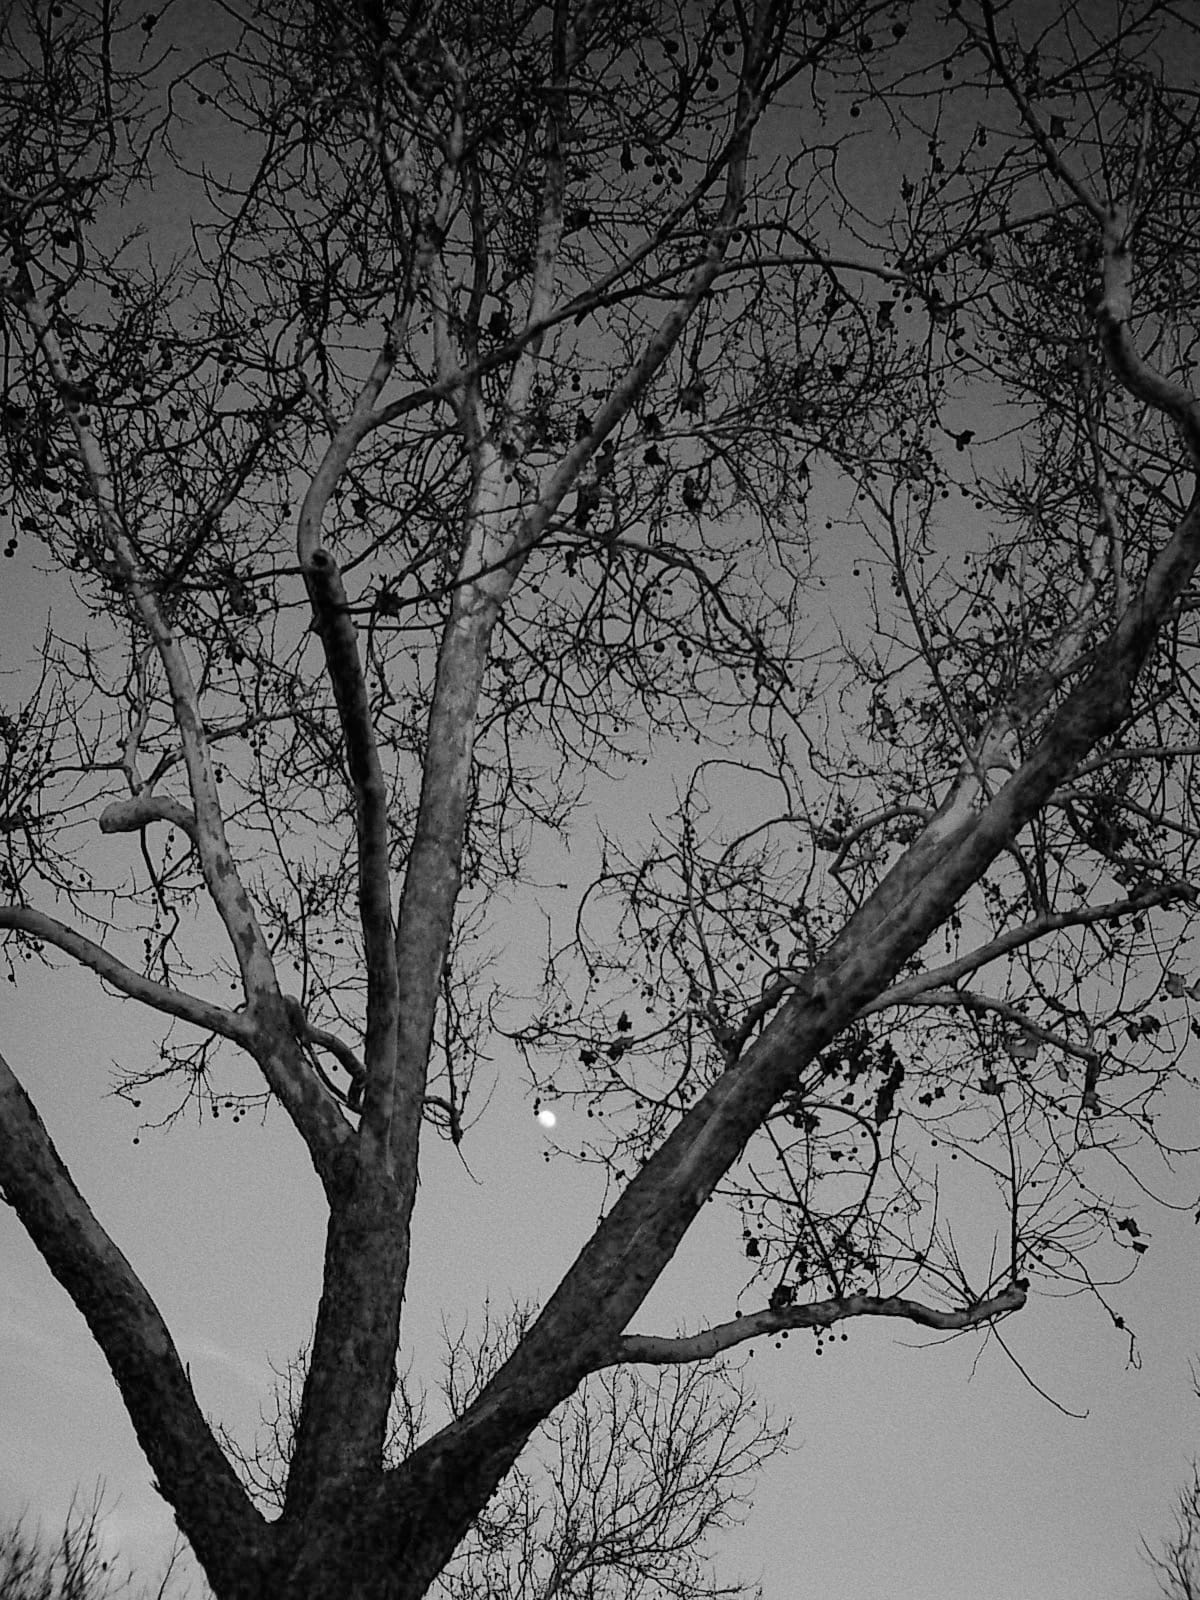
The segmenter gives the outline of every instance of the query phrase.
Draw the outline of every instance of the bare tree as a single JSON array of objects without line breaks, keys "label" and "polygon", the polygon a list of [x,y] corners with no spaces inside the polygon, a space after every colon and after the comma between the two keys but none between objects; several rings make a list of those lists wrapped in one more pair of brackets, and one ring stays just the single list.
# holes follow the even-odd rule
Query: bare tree
[{"label": "bare tree", "polygon": [[167,1600],[168,1595],[184,1600],[188,1591],[180,1590],[175,1578],[179,1546],[172,1553],[154,1589],[134,1588],[132,1577],[105,1555],[101,1530],[103,1491],[98,1487],[88,1504],[74,1499],[61,1531],[51,1543],[40,1529],[32,1530],[24,1519],[0,1529],[0,1595],[6,1600],[109,1600],[109,1596],[135,1594],[146,1600]]},{"label": "bare tree", "polygon": [[1180,1493],[1175,1515],[1175,1528],[1157,1553],[1147,1547],[1147,1557],[1158,1578],[1161,1591],[1170,1600],[1195,1600],[1200,1591],[1200,1471],[1194,1464],[1191,1481]]},{"label": "bare tree", "polygon": [[[453,1600],[493,1593],[509,1600],[547,1600],[577,1594],[621,1600],[737,1600],[758,1590],[714,1576],[713,1536],[738,1522],[748,1504],[750,1484],[767,1459],[785,1446],[786,1428],[773,1425],[733,1367],[685,1364],[663,1368],[647,1381],[618,1365],[590,1376],[535,1434],[526,1452],[466,1536],[432,1590]],[[279,1514],[286,1504],[287,1478],[310,1353],[305,1349],[278,1372],[276,1389],[256,1445],[248,1451],[226,1430],[220,1438],[261,1507]],[[514,1349],[533,1316],[532,1308],[519,1308],[497,1320],[485,1304],[482,1330],[470,1339],[466,1329],[449,1336],[437,1405],[448,1421],[462,1416]],[[431,1398],[404,1376],[399,1379],[383,1458],[390,1464],[402,1462],[430,1427]]]},{"label": "bare tree", "polygon": [[[1196,329],[1196,23],[1170,4],[874,3],[870,0],[380,4],[211,6],[196,37],[150,9],[63,1],[11,7],[3,42],[5,430],[15,528],[10,555],[38,554],[60,616],[36,674],[5,714],[0,821],[10,960],[68,958],[172,1022],[161,1053],[125,1087],[202,1103],[276,1102],[303,1140],[329,1208],[323,1285],[279,1516],[264,1515],[208,1425],[155,1304],[76,1188],[14,1072],[0,1073],[0,1187],[103,1349],[155,1476],[219,1597],[420,1596],[446,1571],[532,1437],[594,1374],[703,1362],[751,1338],[873,1314],[943,1330],[991,1329],[1044,1280],[1096,1290],[1147,1247],[1125,1193],[1169,1144],[1177,1061],[1200,989],[1175,953],[1192,919],[1195,812]],[[524,1045],[536,1080],[591,1111],[616,1198],[547,1303],[461,1411],[390,1463],[384,1455],[422,1139],[469,1142],[487,1039],[499,1027]],[[761,1309],[680,1337],[625,1331],[707,1199],[723,1189],[740,1204]],[[537,851],[571,831],[596,770],[647,761],[661,774],[653,829],[602,823],[594,878],[562,920],[536,876]],[[544,996],[521,1014],[481,941],[503,890],[552,914]],[[984,1260],[962,1258],[947,1207],[962,1188],[992,1205],[996,1237]]]},{"label": "bare tree", "polygon": [[[1174,1529],[1157,1549],[1143,1540],[1143,1548],[1148,1562],[1157,1577],[1161,1592],[1170,1600],[1196,1600],[1200,1593],[1200,1462],[1193,1460],[1190,1480],[1179,1493],[1175,1508]],[[1200,1398],[1200,1369],[1192,1368],[1193,1388]]]}]

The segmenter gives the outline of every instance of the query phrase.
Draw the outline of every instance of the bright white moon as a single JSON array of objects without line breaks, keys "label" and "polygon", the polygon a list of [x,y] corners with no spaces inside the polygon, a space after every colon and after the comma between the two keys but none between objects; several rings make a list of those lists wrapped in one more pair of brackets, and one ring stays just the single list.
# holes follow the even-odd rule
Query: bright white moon
[{"label": "bright white moon", "polygon": [[543,1109],[537,1113],[537,1119],[540,1125],[546,1128],[553,1128],[556,1124],[557,1118],[554,1112],[547,1109]]}]

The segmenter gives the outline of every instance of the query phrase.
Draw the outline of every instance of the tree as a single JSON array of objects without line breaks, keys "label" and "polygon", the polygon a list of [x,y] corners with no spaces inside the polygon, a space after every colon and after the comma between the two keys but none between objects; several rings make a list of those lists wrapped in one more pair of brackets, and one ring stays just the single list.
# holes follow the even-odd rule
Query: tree
[{"label": "tree", "polygon": [[54,1545],[48,1545],[40,1530],[32,1533],[22,1521],[0,1528],[0,1594],[7,1600],[108,1600],[109,1595],[134,1593],[155,1600],[179,1593],[173,1579],[177,1548],[153,1590],[133,1589],[131,1576],[118,1570],[104,1554],[101,1532],[101,1493],[98,1489],[88,1505],[73,1501],[63,1527]]},{"label": "tree", "polygon": [[[201,49],[148,9],[62,3],[14,7],[5,28],[4,308],[14,557],[38,553],[61,618],[4,722],[3,870],[10,961],[67,958],[173,1023],[161,1050],[125,1087],[207,1105],[276,1103],[303,1141],[328,1206],[325,1273],[279,1517],[262,1514],[203,1416],[157,1307],[77,1190],[14,1072],[0,1075],[0,1187],[103,1349],[156,1479],[219,1596],[425,1595],[534,1434],[593,1373],[703,1362],[752,1338],[877,1314],[943,1330],[992,1329],[1042,1282],[1102,1287],[1146,1249],[1127,1183],[1168,1148],[1195,985],[1177,951],[1193,917],[1195,569],[1200,558],[1195,358],[1196,24],[1167,5],[941,3],[482,4],[212,7]],[[617,1197],[547,1303],[460,1414],[384,1464],[422,1140],[468,1144],[488,1038],[516,1039],[544,1093],[588,1109]],[[720,1192],[739,1204],[760,1310],[680,1337],[625,1331],[704,1204]],[[611,822],[573,912],[535,881],[538,852],[569,833],[598,769],[655,770],[654,828]],[[543,994],[522,1015],[481,942],[504,892],[552,916]],[[965,1191],[989,1197],[995,1240],[965,1260],[946,1209]]]},{"label": "tree", "polygon": [[[1157,1552],[1143,1541],[1143,1547],[1149,1564],[1157,1577],[1162,1594],[1169,1600],[1195,1600],[1200,1593],[1200,1462],[1193,1460],[1190,1480],[1179,1492],[1175,1509],[1175,1525],[1173,1531],[1162,1543]],[[1193,1368],[1193,1387],[1200,1396],[1200,1372]]]},{"label": "tree", "polygon": [[[582,1593],[632,1600],[685,1596],[690,1600],[738,1600],[750,1589],[715,1578],[709,1546],[714,1535],[736,1522],[748,1502],[748,1486],[765,1461],[783,1447],[787,1429],[775,1428],[745,1388],[739,1371],[688,1365],[664,1367],[646,1383],[618,1365],[590,1376],[546,1423],[435,1582],[434,1592],[453,1600],[488,1593],[521,1600]],[[278,1373],[273,1408],[255,1449],[247,1451],[224,1429],[221,1440],[261,1507],[282,1513],[310,1353],[305,1350]],[[448,1338],[439,1399],[449,1418],[461,1417],[517,1345],[533,1311],[523,1307],[496,1321],[485,1304],[481,1335],[470,1341],[464,1330]],[[429,1427],[429,1396],[401,1377],[383,1455],[388,1464],[403,1462]]]},{"label": "tree", "polygon": [[1174,1531],[1164,1543],[1159,1553],[1148,1552],[1148,1559],[1158,1578],[1161,1591],[1170,1600],[1194,1600],[1200,1589],[1197,1567],[1197,1542],[1200,1537],[1200,1471],[1194,1464],[1192,1479],[1180,1493],[1176,1510],[1176,1523]]}]

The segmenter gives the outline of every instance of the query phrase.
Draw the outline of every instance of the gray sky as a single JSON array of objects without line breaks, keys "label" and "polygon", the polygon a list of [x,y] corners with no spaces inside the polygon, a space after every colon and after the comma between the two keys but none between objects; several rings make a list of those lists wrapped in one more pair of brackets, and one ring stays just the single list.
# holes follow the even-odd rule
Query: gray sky
[{"label": "gray sky", "polygon": [[[1112,1292],[1112,1303],[1137,1332],[1140,1366],[1130,1367],[1128,1343],[1089,1297],[1037,1299],[1000,1331],[1031,1383],[987,1335],[943,1341],[900,1323],[855,1321],[817,1360],[809,1337],[761,1345],[747,1358],[753,1385],[779,1416],[792,1416],[792,1452],[767,1466],[745,1529],[727,1540],[728,1570],[762,1574],[767,1600],[1141,1600],[1157,1592],[1138,1547],[1169,1528],[1173,1498],[1200,1446],[1200,1402],[1193,1397],[1188,1363],[1200,1350],[1197,1232],[1190,1215],[1145,1209],[1151,1246],[1133,1282]],[[318,1186],[283,1115],[190,1123],[134,1141],[140,1113],[107,1095],[116,1061],[135,1066],[152,1047],[150,1020],[65,965],[53,972],[25,969],[19,987],[0,988],[0,1046],[31,1093],[83,1193],[158,1300],[207,1410],[246,1438],[272,1383],[268,1357],[281,1366],[309,1334],[318,1292],[324,1215]],[[602,1200],[597,1174],[564,1160],[546,1162],[547,1137],[534,1120],[517,1056],[495,1042],[496,1096],[467,1149],[470,1173],[446,1145],[426,1146],[404,1343],[419,1373],[435,1375],[443,1321],[454,1330],[490,1297],[494,1307],[547,1293],[590,1233]],[[113,1544],[151,1575],[171,1542],[172,1516],[155,1492],[111,1379],[82,1322],[8,1210],[0,1215],[0,1516],[28,1509],[54,1526],[78,1485],[86,1499],[103,1478]],[[740,1303],[740,1225],[732,1213],[710,1207],[633,1327],[662,1334],[727,1319]],[[10,625],[6,666],[31,660],[40,621],[27,609],[29,541],[0,575],[0,621]],[[569,1149],[578,1136],[566,1111],[554,1133]]]},{"label": "gray sky", "polygon": [[[758,1345],[747,1359],[751,1383],[779,1418],[792,1417],[791,1451],[765,1468],[746,1527],[722,1544],[729,1573],[762,1574],[767,1600],[816,1595],[825,1600],[1152,1600],[1157,1587],[1139,1552],[1142,1536],[1155,1545],[1169,1527],[1174,1498],[1200,1445],[1200,1403],[1192,1394],[1188,1363],[1200,1350],[1196,1228],[1189,1214],[1138,1209],[1152,1243],[1133,1282],[1112,1292],[1111,1303],[1137,1332],[1140,1367],[1130,1368],[1128,1344],[1089,1297],[1037,1299],[999,1330],[1042,1398],[992,1338],[971,1336],[945,1341],[898,1322],[852,1321],[818,1360],[809,1335]],[[31,1093],[80,1188],[159,1303],[207,1412],[249,1441],[272,1377],[309,1335],[318,1295],[324,1216],[318,1185],[283,1115],[182,1122],[168,1133],[138,1132],[143,1114],[109,1094],[116,1067],[143,1064],[154,1050],[155,1020],[63,962],[55,972],[24,965],[18,987],[0,987],[0,1047]],[[552,1144],[535,1120],[518,1052],[498,1037],[492,1046],[496,1093],[466,1147],[470,1174],[450,1148],[430,1138],[424,1152],[403,1355],[426,1380],[436,1378],[443,1327],[478,1326],[485,1298],[501,1313],[512,1300],[544,1297],[584,1243],[603,1203],[599,1175],[564,1159],[545,1161]],[[172,1542],[172,1514],[155,1493],[111,1378],[82,1321],[7,1209],[0,1212],[0,1516],[28,1509],[56,1526],[77,1487],[86,1500],[103,1479],[111,1543],[151,1576]],[[739,1219],[718,1205],[708,1208],[632,1329],[659,1334],[697,1328],[761,1304],[763,1290],[739,1300],[744,1280]],[[0,667],[19,670],[35,660],[47,598],[27,544],[6,567],[0,604],[8,624]],[[645,783],[658,785],[670,810],[671,758],[619,781],[631,829],[645,817]],[[536,961],[545,929],[514,923],[510,949]],[[573,1149],[582,1131],[563,1107],[553,1137]],[[547,861],[542,877],[560,879],[563,862]],[[955,1231],[985,1220],[955,1213]],[[1174,1199],[1186,1199],[1189,1175],[1181,1173]]]},{"label": "gray sky", "polygon": [[[1169,1524],[1172,1499],[1200,1442],[1200,1402],[1191,1397],[1188,1364],[1198,1345],[1195,1229],[1190,1217],[1158,1217],[1137,1279],[1113,1297],[1139,1334],[1140,1371],[1127,1367],[1127,1346],[1089,1299],[1036,1300],[1002,1327],[1006,1342],[1037,1384],[1083,1420],[1066,1417],[1033,1390],[993,1342],[973,1336],[943,1343],[902,1324],[857,1322],[818,1359],[807,1336],[757,1347],[748,1365],[756,1391],[792,1423],[792,1452],[767,1466],[746,1529],[726,1542],[729,1563],[763,1575],[768,1600],[806,1594],[852,1600],[1012,1600],[1013,1595],[1071,1600],[1136,1600],[1157,1591],[1139,1556],[1139,1536],[1155,1540]],[[280,1366],[308,1334],[315,1304],[322,1240],[321,1196],[283,1117],[183,1124],[133,1145],[138,1113],[107,1095],[113,1060],[134,1061],[150,1039],[134,1006],[101,997],[86,975],[27,972],[0,1006],[0,1045],[28,1086],[77,1181],[162,1307],[206,1409],[237,1430],[251,1426],[270,1385],[268,1355]],[[103,1477],[112,1537],[132,1559],[152,1566],[171,1541],[171,1514],[154,1493],[114,1386],[85,1326],[8,1211],[0,1212],[0,1392],[6,1448],[0,1461],[0,1514],[27,1507],[55,1522],[78,1484],[86,1494]],[[423,1168],[405,1343],[420,1372],[435,1373],[442,1319],[454,1330],[490,1296],[493,1304],[547,1292],[589,1232],[600,1201],[594,1174],[566,1161],[545,1162],[546,1139],[522,1093],[517,1063],[501,1060],[498,1093],[469,1153],[474,1180],[445,1146],[430,1146]],[[659,1333],[729,1317],[738,1302],[738,1223],[711,1207],[634,1326]],[[571,1145],[569,1113],[554,1132]]]}]

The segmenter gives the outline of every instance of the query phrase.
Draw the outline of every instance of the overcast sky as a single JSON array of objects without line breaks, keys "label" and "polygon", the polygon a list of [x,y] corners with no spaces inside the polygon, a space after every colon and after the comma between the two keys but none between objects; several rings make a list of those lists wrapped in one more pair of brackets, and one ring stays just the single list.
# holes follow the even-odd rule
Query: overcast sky
[{"label": "overcast sky", "polygon": [[[761,1574],[767,1600],[1148,1600],[1158,1591],[1139,1550],[1142,1537],[1156,1544],[1169,1527],[1174,1497],[1200,1444],[1200,1402],[1193,1397],[1188,1363],[1200,1352],[1200,1240],[1190,1214],[1145,1209],[1150,1248],[1133,1283],[1112,1290],[1111,1302],[1137,1333],[1136,1356],[1090,1297],[1037,1299],[999,1330],[1014,1360],[987,1334],[945,1341],[898,1323],[857,1321],[817,1359],[810,1337],[757,1347],[748,1361],[753,1385],[779,1416],[792,1416],[791,1453],[767,1466],[745,1529],[725,1542],[728,1573]],[[309,1335],[318,1292],[324,1216],[319,1187],[284,1116],[181,1123],[167,1133],[139,1133],[140,1112],[109,1095],[115,1063],[144,1063],[156,1036],[146,1017],[64,964],[54,972],[25,968],[19,986],[0,985],[0,1048],[31,1093],[79,1186],[158,1302],[209,1413],[248,1438],[272,1377]],[[433,1378],[444,1326],[479,1325],[481,1306],[545,1296],[587,1238],[603,1201],[597,1174],[546,1152],[579,1143],[568,1110],[551,1136],[536,1124],[517,1056],[495,1042],[496,1096],[465,1151],[470,1170],[449,1147],[430,1140],[424,1160],[402,1357]],[[102,1478],[112,1543],[151,1576],[172,1541],[172,1515],[155,1493],[111,1378],[82,1321],[8,1210],[0,1209],[0,1517],[28,1510],[54,1528],[77,1487],[87,1499]],[[662,1334],[724,1320],[737,1309],[743,1277],[738,1219],[712,1206],[632,1328]],[[0,574],[0,666],[17,669],[34,659],[41,628],[29,540]]]},{"label": "overcast sky", "polygon": [[[768,1600],[810,1595],[843,1600],[1008,1600],[1046,1595],[1061,1600],[1149,1600],[1157,1589],[1138,1552],[1142,1535],[1157,1541],[1200,1435],[1200,1403],[1191,1396],[1189,1361],[1200,1345],[1196,1238],[1191,1216],[1158,1217],[1137,1279],[1112,1298],[1138,1332],[1139,1369],[1127,1365],[1128,1346],[1090,1299],[1035,1300],[1001,1332],[1044,1400],[991,1339],[972,1336],[944,1342],[898,1323],[856,1322],[817,1359],[808,1336],[756,1347],[750,1377],[778,1414],[791,1414],[793,1452],[767,1466],[745,1532],[726,1541],[729,1565],[763,1575]],[[134,1005],[102,997],[87,976],[26,972],[0,1003],[0,1045],[29,1088],[76,1179],[163,1309],[207,1411],[244,1432],[270,1389],[269,1357],[280,1367],[307,1336],[316,1303],[323,1221],[319,1190],[283,1117],[183,1124],[133,1143],[139,1113],[107,1095],[115,1062],[134,1063],[151,1039]],[[431,1146],[424,1162],[404,1345],[419,1374],[435,1375],[442,1327],[477,1319],[483,1302],[544,1295],[584,1241],[601,1202],[594,1174],[562,1159],[546,1163],[547,1140],[522,1089],[518,1062],[497,1057],[498,1093],[468,1152],[471,1173],[446,1146]],[[0,1458],[0,1514],[31,1508],[55,1523],[77,1485],[87,1494],[103,1478],[113,1540],[141,1565],[152,1565],[171,1542],[171,1515],[154,1493],[114,1386],[79,1317],[8,1211],[0,1211],[0,1390],[5,1448]],[[663,1333],[729,1317],[739,1302],[739,1224],[714,1206],[633,1326]],[[569,1148],[575,1132],[566,1113],[554,1133]]]}]

